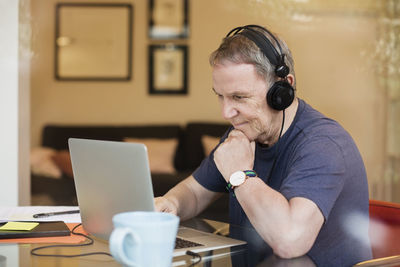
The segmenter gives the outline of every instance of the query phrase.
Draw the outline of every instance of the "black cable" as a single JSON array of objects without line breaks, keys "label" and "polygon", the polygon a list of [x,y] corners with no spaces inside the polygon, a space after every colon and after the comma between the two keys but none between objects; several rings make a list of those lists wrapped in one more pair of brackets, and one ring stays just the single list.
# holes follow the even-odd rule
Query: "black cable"
[{"label": "black cable", "polygon": [[113,256],[109,253],[105,252],[96,252],[77,254],[61,255],[63,254],[40,254],[35,252],[37,251],[49,248],[71,247],[79,247],[92,245],[95,241],[90,237],[82,233],[78,233],[74,231],[77,229],[80,225],[81,227],[81,223],[80,223],[73,228],[71,232],[72,234],[85,237],[85,238],[90,241],[88,243],[78,244],[71,244],[53,245],[43,246],[32,249],[30,253],[35,256],[54,257],[68,257],[66,258],[79,257],[95,255],[106,255],[111,257]]},{"label": "black cable", "polygon": [[[80,223],[73,228],[71,232],[72,234],[85,237],[85,238],[90,241],[88,243],[80,244],[73,244],[53,245],[43,246],[35,248],[30,251],[31,255],[37,256],[48,257],[64,257],[68,258],[79,257],[97,255],[104,255],[112,257],[113,256],[109,253],[105,252],[96,252],[77,254],[61,255],[63,254],[40,254],[35,252],[37,251],[49,248],[73,247],[79,247],[92,245],[95,241],[90,237],[82,233],[78,233],[74,231],[77,229],[80,225],[81,227],[81,223]],[[188,250],[186,254],[193,257],[193,261],[189,267],[195,266],[196,264],[200,263],[202,259],[201,255],[192,251]],[[194,261],[195,258],[198,258],[197,261]]]},{"label": "black cable", "polygon": [[275,167],[276,162],[280,152],[280,146],[279,142],[281,138],[284,126],[285,118],[285,110],[282,110],[282,123],[281,127],[280,132],[277,143],[277,147],[273,163],[268,176],[267,180],[267,184],[269,185],[272,173]]},{"label": "black cable", "polygon": [[[192,259],[193,261],[189,267],[195,266],[197,264],[201,262],[202,258],[200,254],[189,250],[187,250],[186,253],[186,255],[192,256],[194,258]],[[197,257],[198,258],[197,261],[195,261],[193,260]]]}]

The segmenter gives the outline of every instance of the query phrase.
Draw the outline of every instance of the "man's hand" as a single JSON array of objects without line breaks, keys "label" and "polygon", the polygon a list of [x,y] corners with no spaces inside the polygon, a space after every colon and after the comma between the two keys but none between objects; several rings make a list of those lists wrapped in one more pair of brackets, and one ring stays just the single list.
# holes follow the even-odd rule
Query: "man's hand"
[{"label": "man's hand", "polygon": [[229,135],[225,140],[218,148],[214,153],[214,161],[218,169],[228,183],[231,174],[236,171],[241,170],[249,170],[253,169],[255,154],[255,141],[250,142],[244,133],[238,130],[232,130]]},{"label": "man's hand", "polygon": [[154,199],[155,205],[155,210],[161,212],[171,213],[172,214],[177,215],[177,208],[175,204],[167,198],[165,197],[157,197]]}]

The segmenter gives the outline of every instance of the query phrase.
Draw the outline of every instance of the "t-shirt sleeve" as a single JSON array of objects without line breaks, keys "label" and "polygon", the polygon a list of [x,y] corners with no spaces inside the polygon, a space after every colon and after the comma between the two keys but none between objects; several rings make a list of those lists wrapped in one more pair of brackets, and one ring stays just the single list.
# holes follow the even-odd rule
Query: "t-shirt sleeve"
[{"label": "t-shirt sleeve", "polygon": [[214,162],[213,157],[213,153],[211,153],[208,157],[204,159],[198,168],[194,171],[193,176],[200,184],[209,190],[216,192],[225,192],[226,181],[218,170]]},{"label": "t-shirt sleeve", "polygon": [[331,210],[343,187],[346,171],[346,167],[343,153],[341,148],[329,137],[319,137],[304,143],[294,154],[288,176],[283,183],[280,192],[288,199],[295,197],[303,197],[312,201],[318,206],[326,220],[327,220]]}]

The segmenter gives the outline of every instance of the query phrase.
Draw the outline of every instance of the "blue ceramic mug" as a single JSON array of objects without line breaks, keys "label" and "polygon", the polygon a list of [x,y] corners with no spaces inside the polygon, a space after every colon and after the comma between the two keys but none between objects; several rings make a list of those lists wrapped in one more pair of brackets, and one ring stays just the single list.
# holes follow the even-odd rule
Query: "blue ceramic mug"
[{"label": "blue ceramic mug", "polygon": [[113,221],[114,229],[110,237],[109,244],[112,256],[120,263],[126,266],[143,267],[153,266],[166,267],[170,267],[172,263],[172,257],[180,218],[172,214],[159,212],[145,212],[131,212],[119,213],[113,217]]}]

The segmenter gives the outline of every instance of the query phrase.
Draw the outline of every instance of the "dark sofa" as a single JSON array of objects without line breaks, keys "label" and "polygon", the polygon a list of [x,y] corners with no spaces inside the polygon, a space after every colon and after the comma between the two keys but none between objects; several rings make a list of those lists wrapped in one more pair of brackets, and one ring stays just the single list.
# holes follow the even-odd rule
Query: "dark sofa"
[{"label": "dark sofa", "polygon": [[[201,139],[204,135],[220,137],[225,133],[229,125],[220,123],[192,122],[184,126],[176,125],[144,125],[122,126],[87,126],[65,125],[48,125],[44,127],[42,134],[42,146],[54,149],[58,151],[67,151],[68,147],[68,138],[72,137],[103,140],[122,141],[126,138],[152,138],[163,139],[176,138],[178,142],[174,156],[174,165],[176,173],[172,174],[162,173],[152,173],[152,179],[154,195],[159,196],[165,194],[168,190],[188,176],[197,168],[205,156],[205,152]],[[58,205],[77,205],[75,189],[73,179],[64,174],[61,179],[55,179],[31,174],[31,186],[32,195],[46,194],[53,200],[53,204]],[[228,221],[228,195],[224,193],[224,196],[216,201],[202,213],[198,217],[222,221]]]}]

